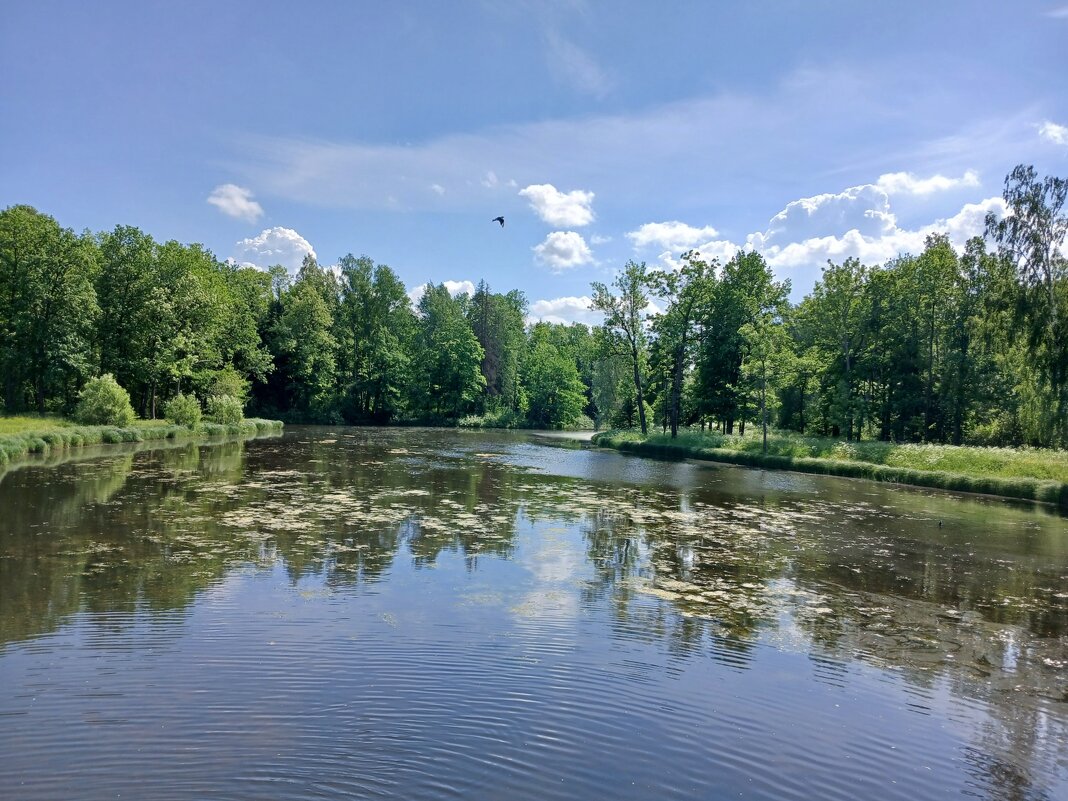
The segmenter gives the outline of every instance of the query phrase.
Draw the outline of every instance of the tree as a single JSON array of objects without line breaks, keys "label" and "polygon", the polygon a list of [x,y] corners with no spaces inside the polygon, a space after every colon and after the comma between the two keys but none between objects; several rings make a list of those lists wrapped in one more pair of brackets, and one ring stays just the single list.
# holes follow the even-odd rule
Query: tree
[{"label": "tree", "polygon": [[693,357],[694,332],[699,319],[706,314],[715,290],[715,261],[709,263],[700,259],[696,250],[683,254],[681,270],[674,272],[656,271],[649,276],[656,295],[668,302],[665,311],[654,318],[652,330],[667,355],[670,384],[667,408],[672,438],[677,438],[682,402],[682,392],[685,372]]},{"label": "tree", "polygon": [[721,278],[714,286],[700,322],[702,333],[698,357],[697,379],[695,389],[700,402],[700,413],[720,420],[726,433],[733,433],[734,422],[741,421],[743,433],[750,398],[743,371],[747,343],[741,329],[756,320],[759,315],[782,304],[789,292],[789,283],[775,282],[770,268],[758,252],[739,253],[723,267]]},{"label": "tree", "polygon": [[562,353],[553,345],[543,341],[539,341],[534,344],[527,360],[526,386],[529,406],[528,421],[536,427],[553,428],[569,426],[582,415],[586,403],[585,387],[580,378],[575,362]]},{"label": "tree", "polygon": [[467,312],[468,320],[485,354],[480,367],[485,380],[486,407],[495,411],[506,409],[519,412],[524,408],[525,402],[520,376],[525,345],[524,321],[528,305],[522,292],[514,290],[506,294],[493,294],[485,281],[480,281]]},{"label": "tree", "polygon": [[281,368],[288,382],[292,406],[304,419],[321,419],[327,415],[336,378],[335,339],[332,333],[333,321],[330,309],[316,280],[305,277],[298,279],[284,297],[282,314],[275,327],[274,336],[275,345],[284,359]]},{"label": "tree", "polygon": [[851,440],[860,434],[859,423],[863,416],[857,397],[855,368],[858,352],[862,347],[867,317],[865,282],[868,271],[857,259],[848,259],[839,266],[829,262],[823,273],[822,280],[814,286],[808,311],[814,323],[814,331],[817,341],[825,351],[837,354],[837,364],[840,371],[837,384],[834,416],[846,431],[847,439]]},{"label": "tree", "polygon": [[418,306],[419,318],[413,365],[413,403],[417,414],[434,421],[454,420],[472,410],[486,383],[480,369],[484,352],[464,315],[463,305],[451,296],[445,285],[428,284]]},{"label": "tree", "polygon": [[998,246],[1000,254],[1014,265],[1023,290],[1020,317],[1027,330],[1030,343],[1043,376],[1049,383],[1056,405],[1060,442],[1068,442],[1068,398],[1065,391],[1068,386],[1068,261],[1062,251],[1068,231],[1068,216],[1065,212],[1065,204],[1068,199],[1068,179],[1049,177],[1040,180],[1032,166],[1018,165],[1006,178],[1004,196],[1008,208],[1006,215],[1000,218],[990,212],[986,219],[986,233]]},{"label": "tree", "polygon": [[648,277],[646,264],[629,261],[623,271],[615,277],[612,285],[619,293],[614,295],[603,283],[593,282],[592,287],[594,296],[591,305],[592,309],[603,312],[605,316],[603,326],[614,349],[629,356],[635,391],[641,431],[645,435],[648,430],[645,408],[644,390],[642,373],[647,341],[645,327],[646,318]]},{"label": "tree", "polygon": [[356,258],[349,254],[341,259],[340,312],[343,323],[338,329],[344,333],[339,364],[346,398],[343,408],[346,418],[353,422],[387,422],[400,412],[408,379],[410,342],[415,326],[415,320],[403,283],[387,265],[376,265],[366,256]]},{"label": "tree", "polygon": [[18,411],[33,406],[43,413],[50,398],[59,398],[67,409],[72,406],[79,386],[91,373],[92,328],[98,309],[93,284],[99,257],[95,242],[88,236],[78,236],[29,206],[14,206],[0,212],[0,370],[3,376],[3,400],[8,411]]}]

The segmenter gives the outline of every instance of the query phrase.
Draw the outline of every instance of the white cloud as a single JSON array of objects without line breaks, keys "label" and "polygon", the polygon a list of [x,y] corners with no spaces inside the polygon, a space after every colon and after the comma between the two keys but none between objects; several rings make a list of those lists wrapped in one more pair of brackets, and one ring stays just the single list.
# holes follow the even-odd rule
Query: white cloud
[{"label": "white cloud", "polygon": [[606,244],[612,241],[612,236],[598,235],[596,234],[590,237],[590,244],[595,245],[599,245]]},{"label": "white cloud", "polygon": [[592,325],[600,324],[603,320],[603,313],[591,310],[592,299],[587,296],[570,296],[547,300],[539,300],[532,303],[529,308],[528,322],[534,322],[541,321],[562,324],[570,324],[576,322]]},{"label": "white cloud", "polygon": [[674,252],[680,252],[712,239],[718,235],[718,231],[712,226],[696,227],[677,221],[643,224],[636,230],[626,234],[637,249],[653,245]]},{"label": "white cloud", "polygon": [[1068,19],[1068,6],[1064,6],[1058,8],[1049,10],[1044,15],[1048,17],[1060,19]]},{"label": "white cloud", "polygon": [[253,223],[265,214],[260,204],[252,199],[252,194],[250,190],[233,184],[228,183],[217,186],[207,198],[207,202],[215,206],[226,215]]},{"label": "white cloud", "polygon": [[[881,264],[898,255],[905,253],[917,254],[922,251],[926,237],[934,233],[946,233],[956,248],[961,249],[968,239],[984,233],[986,214],[991,211],[1000,216],[1005,213],[1006,205],[1002,197],[991,197],[977,203],[965,204],[957,214],[914,229],[899,229],[892,215],[882,217],[882,227],[876,232],[866,232],[855,226],[839,232],[805,238],[791,236],[788,228],[775,231],[776,243],[769,244],[766,235],[754,234],[748,238],[748,246],[762,252],[770,265],[777,269],[819,268],[828,260],[839,262],[854,256],[866,264]],[[857,214],[873,211],[859,208]]]},{"label": "white cloud", "polygon": [[978,173],[973,170],[967,170],[961,178],[952,178],[937,174],[928,178],[919,178],[908,172],[887,173],[880,176],[875,185],[889,195],[900,194],[925,195],[940,191],[944,191],[960,187],[979,187],[979,180]]},{"label": "white cloud", "polygon": [[474,283],[469,280],[455,281],[447,280],[443,282],[451,295],[455,297],[462,294],[466,294],[470,296],[474,296],[476,289]]},{"label": "white cloud", "polygon": [[446,192],[445,188],[439,184],[435,183],[430,185],[430,189],[434,192],[440,196],[443,196]]},{"label": "white cloud", "polygon": [[495,188],[499,182],[497,175],[492,171],[488,171],[481,181],[482,186],[489,188]]},{"label": "white cloud", "polygon": [[[469,280],[453,281],[455,280],[446,280],[442,282],[453,297],[456,297],[463,294],[474,295],[476,288],[474,283]],[[421,284],[414,287],[407,293],[413,307],[417,306],[426,291],[427,284]]]},{"label": "white cloud", "polygon": [[293,229],[282,227],[274,227],[265,230],[255,237],[243,239],[235,244],[234,260],[264,269],[274,265],[281,265],[291,272],[298,271],[305,256],[310,255],[315,258],[316,254],[311,244]]},{"label": "white cloud", "polygon": [[593,259],[592,253],[581,235],[572,231],[557,231],[549,234],[543,242],[533,248],[537,259],[548,266],[555,272],[591,263]]},{"label": "white cloud", "polygon": [[558,80],[569,85],[580,92],[600,98],[605,96],[612,87],[612,81],[596,61],[585,51],[570,41],[551,31],[548,37],[548,47],[547,58],[550,69]]},{"label": "white cloud", "polygon": [[575,190],[565,193],[559,191],[551,184],[533,184],[519,191],[519,195],[528,199],[531,207],[543,221],[554,226],[579,227],[587,225],[594,220],[594,215],[590,207],[595,196],[593,192]]},{"label": "white cloud", "polygon": [[[1060,125],[1046,119],[1039,127],[1039,133],[1041,137],[1055,144],[1068,146],[1068,126]],[[1068,11],[1068,7],[1064,10]]]}]

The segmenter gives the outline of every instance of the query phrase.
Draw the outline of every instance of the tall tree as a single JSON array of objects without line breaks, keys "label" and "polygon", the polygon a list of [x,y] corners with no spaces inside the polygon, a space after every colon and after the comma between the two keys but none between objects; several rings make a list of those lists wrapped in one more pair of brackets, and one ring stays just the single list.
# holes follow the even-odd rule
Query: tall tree
[{"label": "tall tree", "polygon": [[1004,196],[1008,207],[1007,214],[999,219],[991,212],[986,219],[987,235],[999,246],[999,252],[1015,266],[1023,289],[1020,316],[1026,327],[1039,367],[1050,386],[1056,405],[1060,442],[1068,442],[1068,338],[1068,259],[1064,257],[1063,249],[1068,231],[1068,216],[1065,212],[1065,204],[1068,199],[1068,179],[1051,177],[1040,179],[1032,166],[1018,165],[1006,178]]},{"label": "tall tree", "polygon": [[628,262],[623,271],[616,276],[612,285],[618,294],[614,294],[604,283],[596,282],[592,284],[593,296],[591,308],[603,312],[605,316],[603,325],[616,350],[626,353],[630,361],[641,431],[644,435],[648,430],[645,407],[643,371],[647,340],[645,327],[648,302],[648,273],[645,263]]},{"label": "tall tree", "polygon": [[445,285],[428,284],[418,307],[419,320],[413,364],[413,402],[417,414],[432,421],[455,420],[473,409],[485,385],[485,381],[480,368],[484,352],[465,317],[463,305],[451,296]]},{"label": "tall tree", "polygon": [[717,265],[714,260],[710,263],[702,260],[696,250],[683,254],[681,267],[677,272],[655,271],[650,276],[654,292],[667,303],[667,308],[653,319],[653,332],[667,356],[670,381],[668,392],[667,410],[672,439],[677,437],[682,405],[682,393],[685,373],[693,358],[695,328],[711,303],[714,295],[716,280],[715,272]]},{"label": "tall tree", "polygon": [[60,227],[54,219],[28,206],[14,206],[0,212],[0,371],[3,375],[4,404],[9,411],[20,411],[31,405],[43,413],[50,397],[61,396],[69,407],[79,384],[92,370],[92,328],[98,308],[92,282],[98,267],[98,252],[94,240]]}]

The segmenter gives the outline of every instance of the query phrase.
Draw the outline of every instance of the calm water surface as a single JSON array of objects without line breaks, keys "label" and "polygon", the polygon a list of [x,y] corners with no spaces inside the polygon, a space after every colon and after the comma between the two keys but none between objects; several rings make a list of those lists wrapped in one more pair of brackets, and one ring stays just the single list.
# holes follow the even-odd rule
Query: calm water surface
[{"label": "calm water surface", "polygon": [[1068,521],[1049,510],[838,479],[649,460],[575,447],[531,435],[296,427],[280,438],[127,451],[115,450],[0,473],[0,799],[790,799],[1068,799]]}]

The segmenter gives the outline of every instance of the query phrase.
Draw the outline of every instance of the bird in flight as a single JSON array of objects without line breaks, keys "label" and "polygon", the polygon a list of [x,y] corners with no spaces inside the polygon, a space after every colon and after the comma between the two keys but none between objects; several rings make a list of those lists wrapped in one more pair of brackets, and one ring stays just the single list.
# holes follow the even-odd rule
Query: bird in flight
[{"label": "bird in flight", "polygon": [[505,224],[504,218],[503,216],[499,216],[494,218],[493,219],[494,222],[498,222],[502,228],[503,228]]}]

